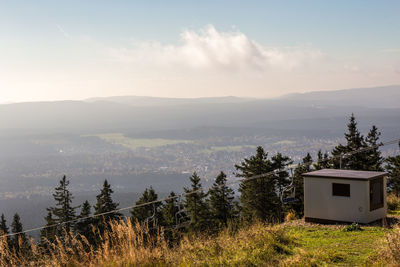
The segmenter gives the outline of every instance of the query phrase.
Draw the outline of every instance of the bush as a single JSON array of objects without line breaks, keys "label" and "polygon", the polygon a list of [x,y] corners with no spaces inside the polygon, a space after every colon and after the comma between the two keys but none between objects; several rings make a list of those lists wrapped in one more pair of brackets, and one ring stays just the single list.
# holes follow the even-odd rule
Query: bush
[{"label": "bush", "polygon": [[362,229],[360,225],[356,223],[352,223],[352,224],[345,227],[343,229],[344,233],[345,232],[360,231],[362,231]]},{"label": "bush", "polygon": [[285,221],[287,222],[292,221],[297,219],[297,218],[296,214],[294,210],[289,210],[286,215],[285,217]]},{"label": "bush", "polygon": [[400,210],[400,197],[399,197],[392,193],[393,194],[389,194],[387,198],[387,204],[388,210],[393,211],[395,211]]}]

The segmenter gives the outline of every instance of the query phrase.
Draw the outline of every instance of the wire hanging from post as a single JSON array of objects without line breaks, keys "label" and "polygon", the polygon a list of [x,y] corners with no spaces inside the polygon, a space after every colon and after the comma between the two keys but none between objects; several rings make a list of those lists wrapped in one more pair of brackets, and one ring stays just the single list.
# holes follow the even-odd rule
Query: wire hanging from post
[{"label": "wire hanging from post", "polygon": [[297,201],[296,196],[296,187],[294,184],[294,177],[293,168],[288,169],[290,170],[291,183],[287,186],[282,188],[282,189],[280,193],[280,199],[283,204],[289,204]]}]

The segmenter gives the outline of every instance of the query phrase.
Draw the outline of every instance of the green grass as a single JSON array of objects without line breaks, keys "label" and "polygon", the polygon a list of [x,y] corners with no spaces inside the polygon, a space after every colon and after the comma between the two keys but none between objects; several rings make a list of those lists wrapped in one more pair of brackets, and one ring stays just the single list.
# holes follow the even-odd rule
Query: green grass
[{"label": "green grass", "polygon": [[188,140],[173,140],[157,138],[149,139],[137,138],[133,138],[127,137],[121,133],[110,133],[106,134],[102,134],[88,135],[89,136],[95,136],[100,138],[103,140],[112,144],[122,145],[123,146],[133,150],[140,148],[153,148],[183,143],[188,143],[193,142]]},{"label": "green grass", "polygon": [[288,260],[288,265],[294,265],[299,266],[307,265],[322,266],[361,266],[370,265],[374,263],[377,264],[375,259],[379,258],[379,249],[384,246],[386,230],[381,227],[362,227],[362,231],[353,231],[347,232],[340,228],[324,226],[310,226],[306,227],[296,226],[286,228],[288,235],[294,238],[296,245],[293,258]]},{"label": "green grass", "polygon": [[362,230],[346,231],[346,226],[329,226],[304,223],[301,219],[287,224],[272,226],[256,224],[247,229],[242,229],[236,234],[232,236],[225,234],[203,240],[191,242],[180,248],[179,257],[181,261],[174,262],[181,266],[300,266],[380,266],[385,265],[384,259],[379,254],[386,249],[386,238],[387,230],[381,227],[371,227],[361,226]]},{"label": "green grass", "polygon": [[400,215],[400,210],[388,210],[388,214],[393,215]]},{"label": "green grass", "polygon": [[141,224],[134,225],[129,221],[113,222],[111,226],[112,231],[105,231],[105,245],[85,251],[86,243],[72,235],[65,235],[63,239],[78,249],[67,249],[61,244],[56,245],[51,256],[46,252],[36,248],[26,255],[16,255],[4,246],[5,239],[0,240],[0,266],[7,266],[114,266],[272,266],[276,267],[297,266],[398,266],[395,258],[387,258],[388,241],[399,247],[400,231],[390,239],[386,239],[387,235],[393,231],[378,227],[362,227],[362,231],[355,227],[351,227],[352,231],[345,231],[346,227],[342,226],[328,226],[304,223],[301,219],[278,225],[271,225],[260,223],[244,226],[233,232],[227,229],[215,235],[204,233],[186,236],[174,246],[170,247],[161,238],[155,237],[146,240]]}]

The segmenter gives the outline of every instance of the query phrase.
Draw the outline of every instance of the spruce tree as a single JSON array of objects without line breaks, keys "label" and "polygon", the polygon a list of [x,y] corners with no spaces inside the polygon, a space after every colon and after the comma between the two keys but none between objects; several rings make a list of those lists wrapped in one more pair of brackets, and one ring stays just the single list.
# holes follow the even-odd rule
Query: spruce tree
[{"label": "spruce tree", "polygon": [[317,156],[317,162],[314,164],[313,165],[314,169],[318,170],[330,168],[331,166],[329,160],[329,156],[327,152],[326,151],[323,155],[321,150],[319,150]]},{"label": "spruce tree", "polygon": [[[118,208],[119,204],[113,201],[111,196],[113,192],[110,185],[107,180],[105,180],[102,188],[100,194],[96,196],[97,201],[94,207],[94,215],[101,215],[96,217],[95,223],[99,228],[100,232],[104,230],[109,221],[117,220],[121,218],[122,214],[118,212],[111,212]],[[106,212],[108,214],[102,214]]]},{"label": "spruce tree", "polygon": [[[142,223],[148,223],[148,228],[158,227],[158,224],[162,218],[160,210],[161,202],[158,202],[144,206],[133,208],[131,211],[131,219],[133,223],[137,222]],[[146,203],[152,202],[157,200],[158,196],[153,188],[152,189],[151,185],[149,189],[146,188],[142,195],[136,203],[136,205],[140,205]]]},{"label": "spruce tree", "polygon": [[237,214],[235,210],[234,199],[234,191],[226,185],[227,180],[225,172],[221,172],[216,178],[212,187],[208,190],[209,200],[210,213],[215,230],[218,230],[219,228],[227,226],[229,220],[233,219]]},{"label": "spruce tree", "polygon": [[383,169],[382,165],[384,160],[379,149],[379,148],[382,144],[383,143],[379,142],[379,138],[381,134],[378,130],[378,129],[374,124],[371,129],[366,138],[366,143],[369,148],[366,152],[366,159],[367,157],[366,168],[363,170],[376,171],[383,171]]},{"label": "spruce tree", "polygon": [[[287,166],[293,163],[293,162],[289,157],[285,156],[278,152],[275,156],[271,157],[271,165],[274,170],[279,170],[272,176],[275,181],[274,183],[275,185],[275,191],[279,192],[278,194],[281,199],[282,190],[288,186],[291,182],[288,172],[285,170]],[[283,207],[282,202],[278,202],[277,204],[278,210],[276,217],[280,222],[283,218],[283,213],[286,208],[287,210],[287,207]]]},{"label": "spruce tree", "polygon": [[80,220],[83,221],[88,219],[90,219],[85,217],[89,217],[91,213],[91,206],[87,199],[82,205],[81,211],[79,217],[80,218],[85,218],[84,220]]},{"label": "spruce tree", "polygon": [[203,191],[202,186],[200,182],[200,178],[195,171],[190,178],[191,184],[191,188],[184,188],[186,195],[185,207],[187,211],[188,215],[191,219],[191,223],[187,229],[191,232],[195,232],[207,230],[209,226],[209,212],[207,204],[205,200],[206,195]]},{"label": "spruce tree", "polygon": [[56,219],[53,218],[52,213],[51,211],[48,211],[48,213],[46,217],[45,218],[46,224],[46,228],[42,229],[40,233],[41,243],[44,246],[46,246],[48,241],[49,242],[52,243],[56,240],[57,232],[58,227],[54,225],[58,224],[57,223]]},{"label": "spruce tree", "polygon": [[331,161],[334,168],[339,169],[340,167],[343,169],[360,170],[364,170],[366,167],[366,151],[355,153],[353,152],[367,147],[363,135],[359,131],[357,127],[357,123],[353,113],[347,126],[349,132],[345,133],[346,145],[340,144],[333,149],[332,154],[334,157]]},{"label": "spruce tree", "polygon": [[[400,196],[400,155],[388,157],[386,160],[387,165],[385,166],[386,170],[389,174],[388,181],[388,185],[387,185],[389,192],[393,192],[396,196]],[[399,152],[400,150],[400,141],[399,143]]]},{"label": "spruce tree", "polygon": [[23,227],[18,213],[15,213],[11,226],[11,230],[15,235],[12,236],[10,241],[11,245],[15,252],[20,253],[25,253],[27,252],[29,248],[29,244],[28,239],[25,233],[21,233],[23,232]]},{"label": "spruce tree", "polygon": [[[9,227],[8,229],[7,224],[4,214],[2,214],[0,220],[0,236],[9,234]],[[6,238],[6,239],[9,244],[9,237]]]},{"label": "spruce tree", "polygon": [[162,205],[160,212],[162,216],[161,225],[164,226],[164,236],[167,241],[172,241],[176,239],[177,239],[177,233],[176,233],[173,228],[180,222],[177,222],[176,217],[177,213],[179,210],[178,205],[180,205],[177,200],[176,195],[173,191],[169,195],[167,200],[166,200],[164,205]]},{"label": "spruce tree", "polygon": [[73,197],[68,188],[69,182],[64,175],[60,181],[60,185],[55,188],[55,192],[53,196],[56,202],[56,206],[48,209],[55,217],[54,219],[56,223],[63,223],[63,228],[65,229],[59,228],[57,235],[61,235],[63,230],[70,231],[75,223],[69,221],[76,219],[75,210],[79,207],[75,207],[71,206]]},{"label": "spruce tree", "polygon": [[0,220],[0,230],[3,236],[4,235],[9,234],[9,230],[7,226],[6,221],[4,214],[2,214]]},{"label": "spruce tree", "polygon": [[302,163],[297,165],[297,166],[294,171],[293,183],[295,187],[295,198],[297,201],[290,204],[290,208],[294,210],[296,213],[298,217],[302,217],[304,213],[304,183],[302,174],[312,171],[312,158],[311,156],[308,152],[307,155],[302,159]]},{"label": "spruce tree", "polygon": [[[274,175],[269,175],[265,176],[265,174],[274,170],[272,163],[268,158],[268,155],[260,145],[257,149],[256,155],[242,161],[240,165],[235,165],[235,168],[239,171],[236,175],[245,179],[241,182],[239,190],[241,194],[240,197],[242,216],[244,220],[249,221],[256,219],[264,221],[273,220],[277,219],[281,205],[278,193],[275,187],[275,179]],[[257,175],[257,179],[253,177]]]},{"label": "spruce tree", "polygon": [[283,188],[289,185],[291,181],[290,181],[289,177],[288,172],[284,170],[287,166],[293,163],[293,162],[289,157],[285,156],[278,152],[276,155],[271,158],[271,165],[273,170],[281,170],[274,175],[276,189],[280,192],[281,192]]},{"label": "spruce tree", "polygon": [[177,213],[179,209],[178,208],[179,203],[177,201],[176,194],[173,192],[171,192],[168,197],[168,200],[166,200],[164,205],[162,206],[161,211],[163,224],[166,228],[170,228],[176,225],[176,213]]},{"label": "spruce tree", "polygon": [[75,225],[77,233],[81,235],[86,237],[86,239],[90,242],[94,241],[93,225],[95,220],[92,218],[88,218],[91,214],[91,207],[90,203],[86,200],[82,205],[82,207],[80,213],[78,217],[80,219]]}]

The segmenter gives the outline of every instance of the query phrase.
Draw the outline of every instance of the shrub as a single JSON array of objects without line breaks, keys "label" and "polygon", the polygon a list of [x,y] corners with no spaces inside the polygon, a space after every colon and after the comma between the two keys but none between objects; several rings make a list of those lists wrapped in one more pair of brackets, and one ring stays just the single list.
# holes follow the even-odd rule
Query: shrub
[{"label": "shrub", "polygon": [[360,225],[356,223],[352,223],[352,224],[345,227],[343,229],[344,233],[345,232],[360,231],[362,231],[362,229]]},{"label": "shrub", "polygon": [[393,194],[389,194],[387,198],[387,204],[388,210],[392,211],[396,211],[400,210],[400,197],[392,193]]},{"label": "shrub", "polygon": [[285,221],[287,222],[292,221],[297,219],[297,218],[296,214],[294,210],[289,210],[286,215],[285,217]]}]

